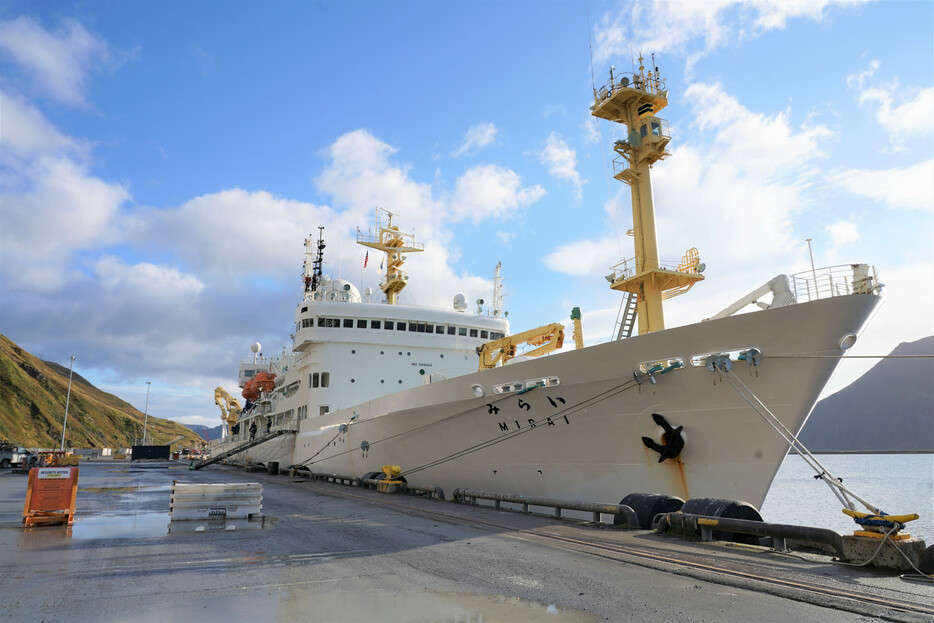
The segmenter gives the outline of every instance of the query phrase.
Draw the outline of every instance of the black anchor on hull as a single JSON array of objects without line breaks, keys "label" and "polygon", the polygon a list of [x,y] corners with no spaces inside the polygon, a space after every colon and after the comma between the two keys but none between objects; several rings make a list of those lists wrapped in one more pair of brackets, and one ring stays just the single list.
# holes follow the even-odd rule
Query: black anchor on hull
[{"label": "black anchor on hull", "polygon": [[677,457],[684,447],[685,443],[681,433],[683,426],[673,428],[662,415],[653,412],[652,417],[656,424],[662,427],[664,431],[662,437],[664,445],[660,445],[656,441],[649,437],[643,436],[642,440],[646,447],[659,453],[660,457],[658,461],[660,463],[668,459],[673,459]]}]

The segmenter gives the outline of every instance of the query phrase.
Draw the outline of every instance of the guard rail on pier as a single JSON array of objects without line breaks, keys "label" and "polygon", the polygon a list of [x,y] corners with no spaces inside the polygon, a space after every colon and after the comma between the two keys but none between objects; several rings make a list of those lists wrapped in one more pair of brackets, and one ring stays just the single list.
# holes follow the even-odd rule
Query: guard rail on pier
[{"label": "guard rail on pier", "polygon": [[622,517],[630,527],[639,527],[639,520],[635,511],[630,506],[562,500],[478,491],[467,489],[455,489],[453,496],[455,502],[466,501],[476,505],[476,499],[484,499],[493,501],[495,510],[500,510],[502,502],[521,504],[523,513],[529,513],[529,506],[547,507],[554,508],[554,516],[560,518],[563,510],[572,510],[593,513],[593,522],[599,523],[601,514],[609,514]]}]

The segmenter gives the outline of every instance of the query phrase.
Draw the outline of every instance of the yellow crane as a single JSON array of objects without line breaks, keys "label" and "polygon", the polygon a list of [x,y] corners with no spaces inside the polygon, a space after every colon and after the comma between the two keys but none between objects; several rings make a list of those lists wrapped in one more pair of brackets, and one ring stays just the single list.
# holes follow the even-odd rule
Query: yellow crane
[{"label": "yellow crane", "polygon": [[236,425],[242,408],[237,399],[233,397],[225,390],[221,387],[215,388],[215,403],[221,408],[221,417],[222,421],[226,426],[226,431],[229,435],[232,426]]}]

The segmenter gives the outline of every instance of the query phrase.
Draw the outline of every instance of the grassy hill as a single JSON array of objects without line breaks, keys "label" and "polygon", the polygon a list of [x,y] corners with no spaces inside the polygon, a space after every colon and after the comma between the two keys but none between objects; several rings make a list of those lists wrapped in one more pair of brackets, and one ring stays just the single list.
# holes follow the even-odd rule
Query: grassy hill
[{"label": "grassy hill", "polygon": [[[0,439],[28,447],[55,448],[60,447],[69,373],[68,368],[55,363],[42,361],[20,348],[0,333]],[[134,438],[141,436],[144,414],[114,395],[99,390],[78,374],[73,374],[65,446],[78,448],[127,447],[133,444]],[[190,444],[201,441],[200,437],[182,425],[148,415],[147,431],[153,444],[166,444],[180,435],[185,438],[177,444]]]}]

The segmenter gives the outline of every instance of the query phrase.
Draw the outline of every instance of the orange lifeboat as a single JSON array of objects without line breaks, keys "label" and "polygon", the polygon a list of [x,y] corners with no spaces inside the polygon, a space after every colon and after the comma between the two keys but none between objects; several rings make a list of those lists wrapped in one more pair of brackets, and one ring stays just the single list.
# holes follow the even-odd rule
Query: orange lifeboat
[{"label": "orange lifeboat", "polygon": [[274,381],[277,374],[265,372],[259,372],[246,383],[242,392],[242,396],[248,400],[253,401],[257,400],[260,396],[262,392],[267,392],[272,390],[274,386]]}]

